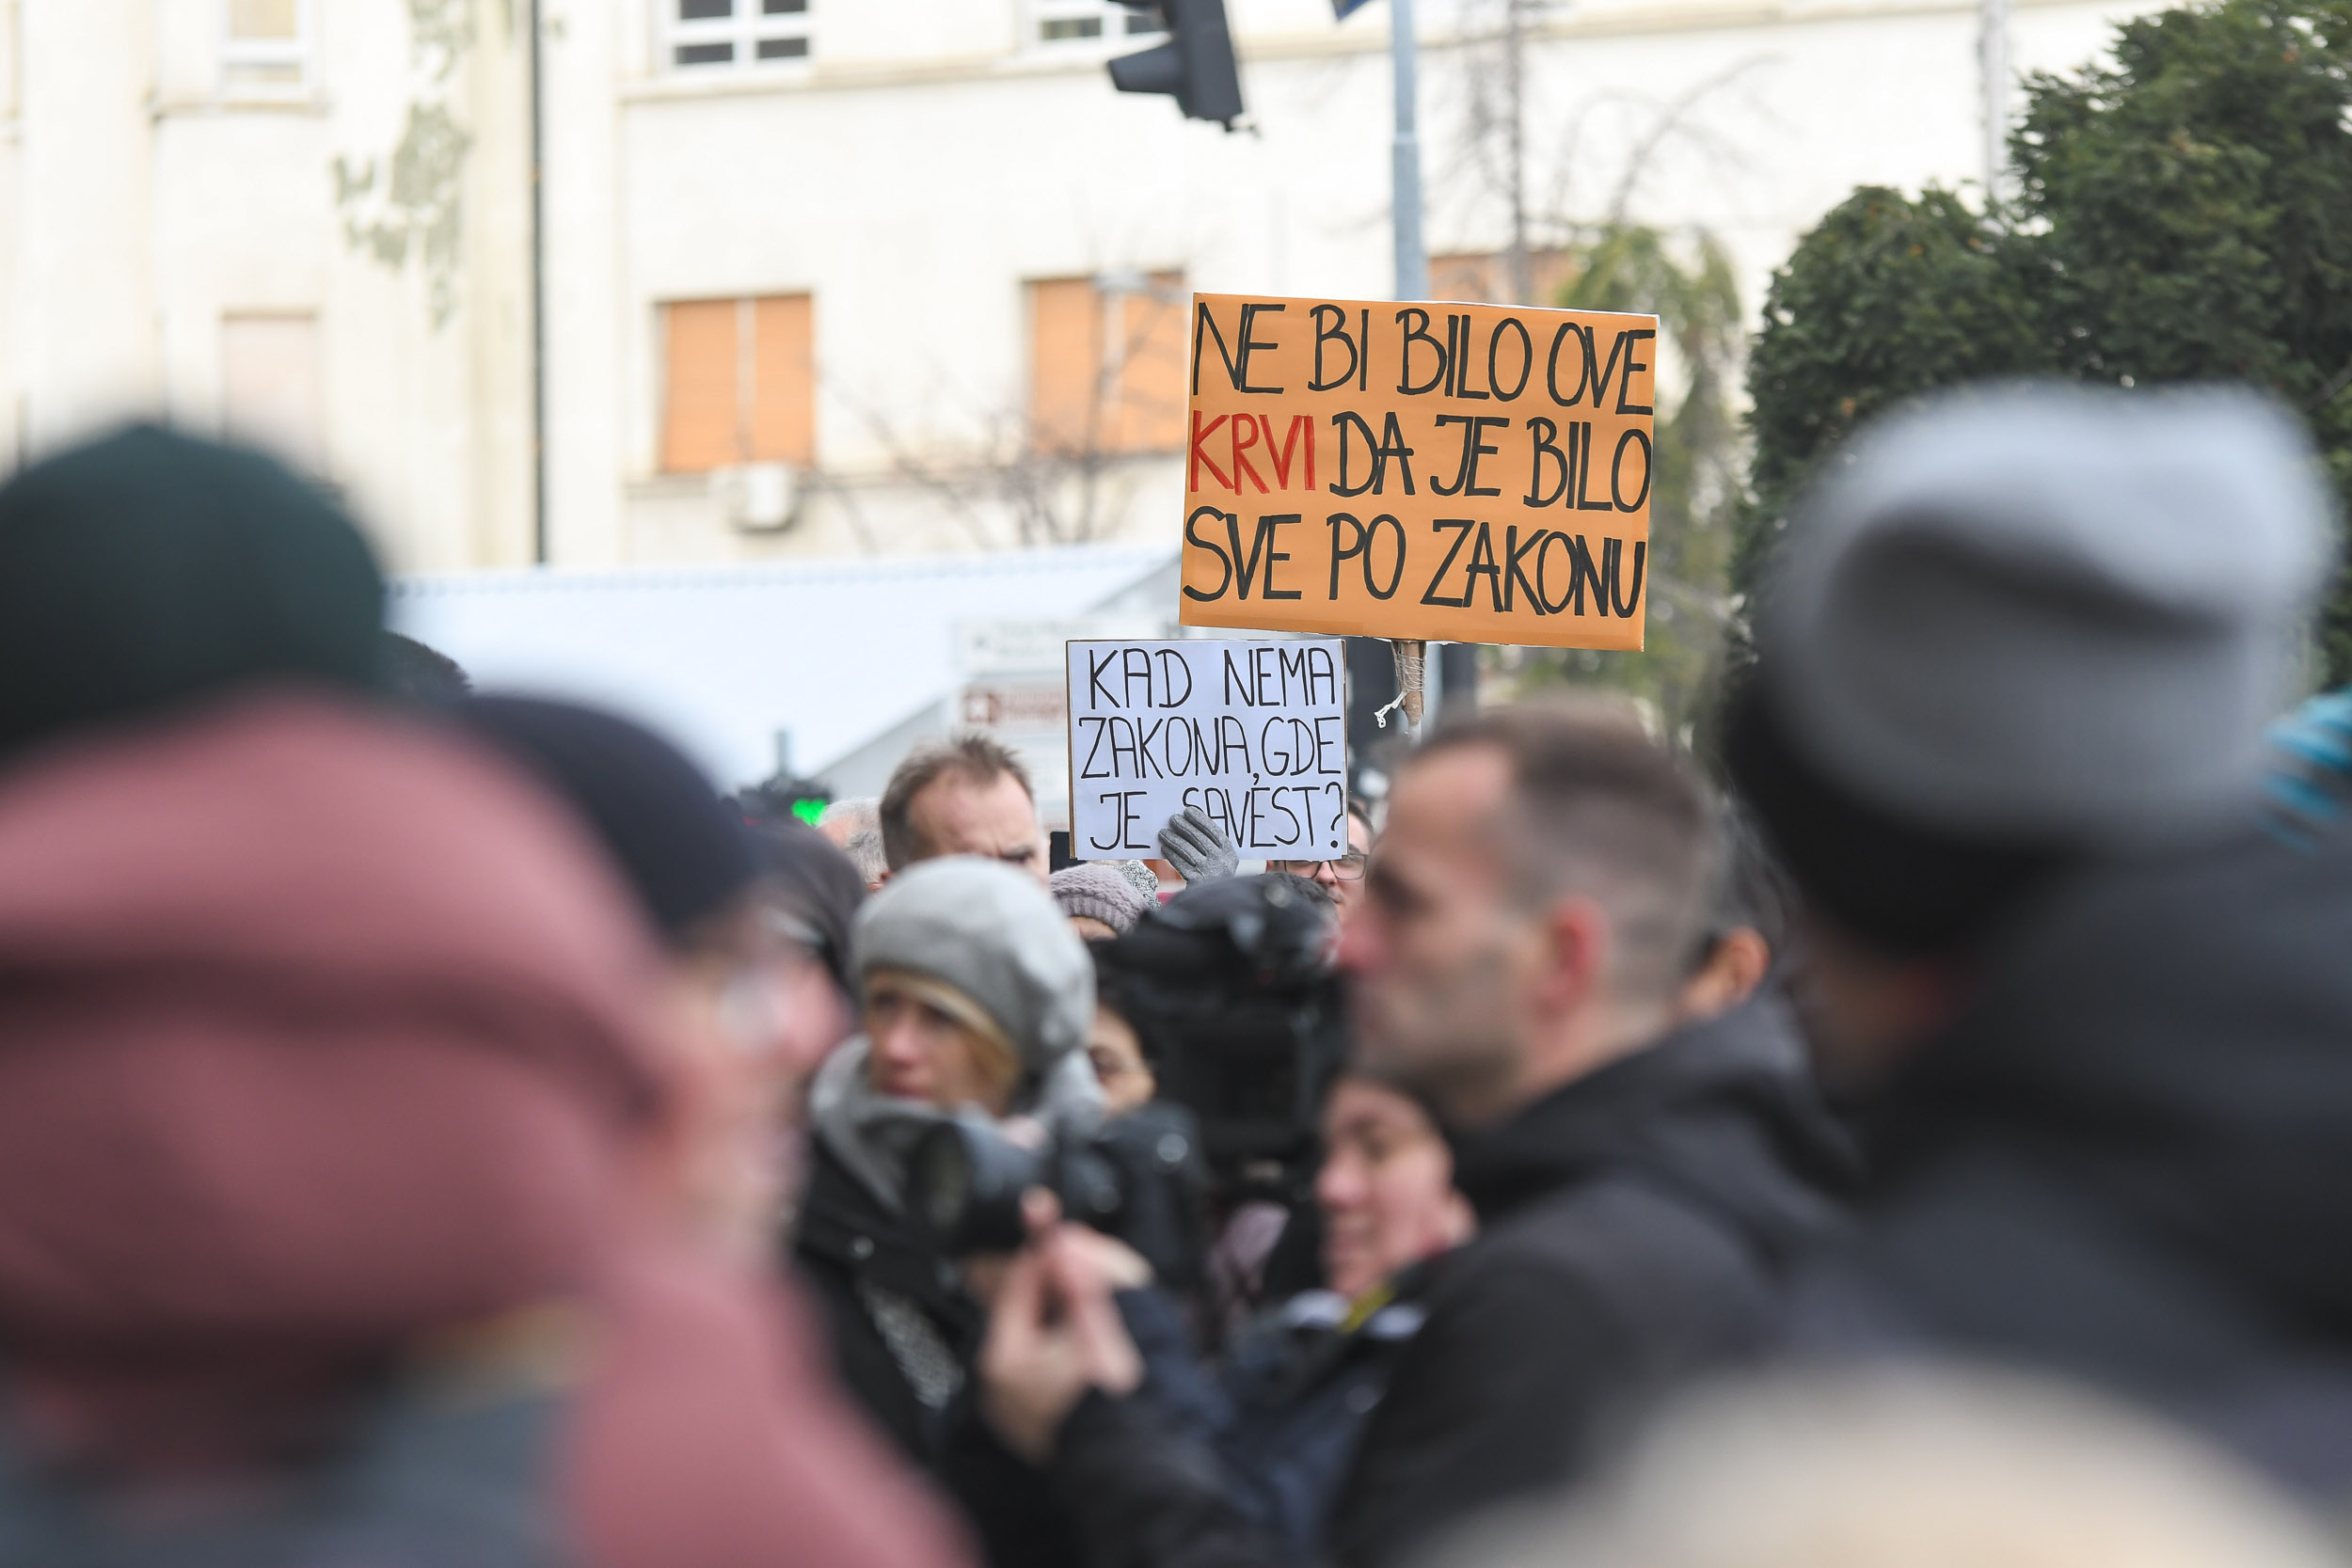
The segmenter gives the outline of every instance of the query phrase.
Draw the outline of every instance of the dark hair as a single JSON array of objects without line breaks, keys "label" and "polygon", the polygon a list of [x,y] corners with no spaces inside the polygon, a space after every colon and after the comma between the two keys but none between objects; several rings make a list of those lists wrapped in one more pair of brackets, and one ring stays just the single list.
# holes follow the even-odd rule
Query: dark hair
[{"label": "dark hair", "polygon": [[1143,1058],[1156,1069],[1160,1063],[1159,1032],[1146,1027],[1140,1021],[1148,1009],[1132,991],[1129,970],[1120,962],[1117,938],[1098,938],[1086,941],[1095,977],[1095,993],[1098,1006],[1121,1018],[1135,1031]]},{"label": "dark hair", "polygon": [[1272,877],[1277,878],[1309,905],[1336,920],[1338,906],[1329,890],[1319,881],[1291,873],[1268,873]]},{"label": "dark hair", "polygon": [[1803,897],[1807,915],[1825,917],[1851,940],[1886,956],[1904,958],[1963,951],[1994,930],[2076,859],[2058,847],[1976,842],[1903,819],[1857,797],[1813,768],[1789,746],[1759,684],[1752,677],[1729,696],[1724,723],[1725,765]]},{"label": "dark hair", "polygon": [[762,893],[771,911],[787,915],[803,930],[795,934],[826,968],[844,997],[854,1004],[858,991],[850,967],[850,933],[854,916],[866,895],[866,879],[845,854],[816,830],[793,817],[748,823],[753,847],[762,872]]},{"label": "dark hair", "polygon": [[1715,834],[1706,929],[1692,948],[1692,969],[1702,966],[1724,937],[1742,927],[1755,930],[1766,942],[1775,965],[1785,957],[1793,923],[1795,893],[1747,807],[1735,796],[1720,795],[1715,801]]},{"label": "dark hair", "polygon": [[1011,776],[1033,801],[1036,794],[1018,757],[1006,746],[983,734],[968,732],[945,740],[927,741],[909,753],[894,770],[880,800],[879,815],[885,862],[892,872],[936,852],[914,829],[911,814],[914,800],[942,777],[951,777],[982,787],[1004,776]]},{"label": "dark hair", "polygon": [[1519,897],[1533,908],[1574,893],[1592,898],[1609,912],[1613,928],[1611,984],[1624,995],[1645,998],[1662,994],[1684,978],[1686,958],[1704,927],[1711,863],[1709,812],[1704,789],[1690,766],[1649,736],[1630,708],[1590,699],[1553,699],[1492,708],[1438,727],[1408,766],[1446,752],[1483,748],[1502,753],[1512,776],[1512,810],[1495,828],[1504,840],[1497,847]]},{"label": "dark hair", "polygon": [[451,657],[421,642],[393,631],[382,633],[382,661],[387,686],[395,697],[420,705],[434,706],[461,700],[472,690],[471,681],[465,670]]},{"label": "dark hair", "polygon": [[1377,835],[1368,806],[1359,799],[1350,795],[1346,802],[1346,815],[1363,824],[1368,841],[1376,839]]},{"label": "dark hair", "polygon": [[597,709],[552,700],[509,696],[471,696],[451,706],[455,722],[532,775],[573,810],[602,845],[651,926],[674,953],[691,950],[707,922],[723,913],[749,890],[758,872],[746,831],[738,814],[725,805],[696,765],[669,742],[635,722]]}]

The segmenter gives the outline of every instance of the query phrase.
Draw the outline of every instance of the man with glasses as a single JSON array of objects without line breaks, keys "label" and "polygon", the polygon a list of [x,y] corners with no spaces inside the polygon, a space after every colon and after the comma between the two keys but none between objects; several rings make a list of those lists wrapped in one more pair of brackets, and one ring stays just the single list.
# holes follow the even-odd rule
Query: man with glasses
[{"label": "man with glasses", "polygon": [[1318,882],[1330,895],[1343,926],[1359,906],[1375,837],[1365,807],[1351,799],[1347,808],[1347,850],[1342,858],[1328,861],[1274,860],[1267,863],[1268,871],[1286,873]]}]

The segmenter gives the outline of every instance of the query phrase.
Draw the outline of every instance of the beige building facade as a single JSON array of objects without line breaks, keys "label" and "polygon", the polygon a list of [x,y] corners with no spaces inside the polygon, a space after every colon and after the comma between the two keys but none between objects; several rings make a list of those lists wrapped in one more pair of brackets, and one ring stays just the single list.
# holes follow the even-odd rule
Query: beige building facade
[{"label": "beige building facade", "polygon": [[[1114,93],[1103,60],[1155,40],[1149,13],[1091,0],[0,0],[0,458],[17,460],[117,418],[146,413],[268,442],[348,496],[405,573],[516,564],[704,563],[1172,538],[1180,507],[1185,302],[1190,290],[1383,296],[1390,289],[1387,7],[1334,23],[1327,0],[1231,0],[1250,124],[1236,135],[1181,119],[1169,101]],[[1977,8],[1943,0],[1516,0],[1518,49],[1504,43],[1512,0],[1422,0],[1428,241],[1447,287],[1493,287],[1515,230],[1539,252],[1611,217],[1719,236],[1737,260],[1750,309],[1796,235],[1856,183],[1965,182],[1982,170]],[[2018,0],[2009,55],[2017,71],[2087,61],[2133,0]],[[539,218],[533,214],[534,19]]]}]

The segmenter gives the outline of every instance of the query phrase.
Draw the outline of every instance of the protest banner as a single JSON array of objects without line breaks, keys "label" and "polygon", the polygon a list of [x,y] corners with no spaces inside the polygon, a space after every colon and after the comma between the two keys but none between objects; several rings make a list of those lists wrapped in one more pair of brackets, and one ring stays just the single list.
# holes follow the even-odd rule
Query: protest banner
[{"label": "protest banner", "polygon": [[1073,641],[1067,643],[1073,857],[1086,861],[1157,856],[1156,833],[1180,808],[1198,805],[1225,829],[1245,859],[1337,859],[1346,852],[1345,681],[1343,644],[1332,639],[1287,641]]},{"label": "protest banner", "polygon": [[1183,625],[1424,640],[1622,649],[1644,646],[1657,317],[1507,307],[1195,294],[1180,619]]}]

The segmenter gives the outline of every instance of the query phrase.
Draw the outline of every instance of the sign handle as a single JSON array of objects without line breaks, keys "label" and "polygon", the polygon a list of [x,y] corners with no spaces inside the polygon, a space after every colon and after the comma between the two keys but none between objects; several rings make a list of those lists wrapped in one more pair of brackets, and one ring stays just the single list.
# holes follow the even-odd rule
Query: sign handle
[{"label": "sign handle", "polygon": [[1409,733],[1418,734],[1424,707],[1426,642],[1421,640],[1391,640],[1399,690],[1397,698],[1376,711],[1375,717],[1381,728],[1386,728],[1390,712],[1401,708]]}]

